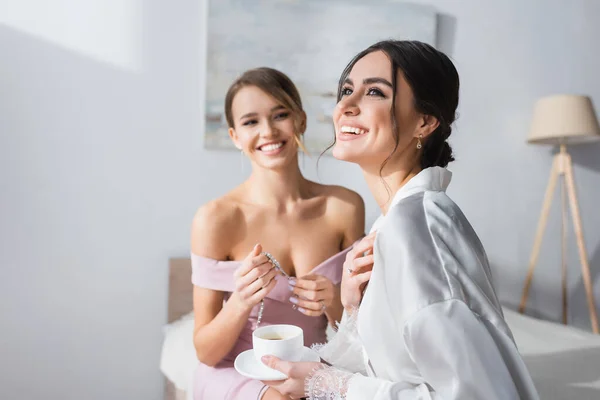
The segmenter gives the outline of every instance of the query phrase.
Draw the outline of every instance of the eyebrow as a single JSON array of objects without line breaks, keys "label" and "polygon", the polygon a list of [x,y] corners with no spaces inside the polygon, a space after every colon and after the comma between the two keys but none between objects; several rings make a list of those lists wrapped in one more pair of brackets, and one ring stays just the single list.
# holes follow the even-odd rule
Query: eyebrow
[{"label": "eyebrow", "polygon": [[[378,77],[373,77],[371,78],[367,78],[363,80],[363,84],[381,83],[393,89],[393,85],[386,79]],[[347,83],[351,85],[354,85],[352,80],[350,78],[346,78],[343,83]]]},{"label": "eyebrow", "polygon": [[[253,112],[242,115],[240,118],[240,120],[251,117],[255,117],[259,115],[257,114],[259,113]],[[281,105],[277,105],[270,110],[270,112],[273,112],[281,109],[285,109],[285,107]]]}]

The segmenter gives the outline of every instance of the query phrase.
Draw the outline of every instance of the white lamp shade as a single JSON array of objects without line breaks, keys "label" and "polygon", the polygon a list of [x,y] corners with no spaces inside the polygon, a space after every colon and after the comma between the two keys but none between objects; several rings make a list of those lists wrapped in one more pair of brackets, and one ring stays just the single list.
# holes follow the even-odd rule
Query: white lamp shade
[{"label": "white lamp shade", "polygon": [[564,144],[577,144],[600,140],[600,126],[596,117],[591,99],[587,96],[567,95],[555,95],[539,99],[535,105],[532,123],[528,138],[528,143],[557,145]]}]

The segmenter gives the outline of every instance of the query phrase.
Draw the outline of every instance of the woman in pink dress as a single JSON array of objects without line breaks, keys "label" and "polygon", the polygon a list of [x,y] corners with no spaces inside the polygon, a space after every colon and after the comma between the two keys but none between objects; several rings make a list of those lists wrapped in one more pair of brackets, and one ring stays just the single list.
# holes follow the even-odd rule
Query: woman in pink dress
[{"label": "woman in pink dress", "polygon": [[[298,165],[298,150],[305,151],[302,138],[306,128],[306,117],[297,88],[285,74],[271,68],[259,68],[246,72],[232,84],[226,96],[225,109],[231,140],[252,165],[252,173],[246,181],[223,196],[200,207],[193,220],[191,242],[193,271],[195,327],[193,340],[200,363],[195,375],[194,396],[195,400],[246,399],[274,400],[287,398],[258,381],[243,377],[232,367],[236,356],[252,347],[252,333],[258,324],[293,324],[303,328],[306,346],[325,341],[327,324],[339,321],[342,313],[339,288],[345,256],[352,244],[364,234],[364,203],[359,195],[345,188],[318,184],[303,178]],[[292,279],[286,279],[272,264],[264,253],[270,253]]]}]

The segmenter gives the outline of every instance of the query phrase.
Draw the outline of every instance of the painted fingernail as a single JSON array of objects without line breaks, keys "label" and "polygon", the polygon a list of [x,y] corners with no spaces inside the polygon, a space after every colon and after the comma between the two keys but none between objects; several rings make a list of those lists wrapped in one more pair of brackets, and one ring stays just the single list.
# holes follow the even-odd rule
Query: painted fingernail
[{"label": "painted fingernail", "polygon": [[298,299],[295,297],[291,297],[289,300],[290,302],[294,304],[298,304]]},{"label": "painted fingernail", "polygon": [[298,307],[298,311],[303,312],[301,313],[305,313],[306,310],[304,308]]},{"label": "painted fingernail", "polygon": [[295,278],[291,278],[289,279],[289,283],[291,286],[295,286],[296,284],[296,280]]},{"label": "painted fingernail", "polygon": [[290,286],[288,287],[290,291],[293,291],[294,289],[294,287],[292,286]]}]

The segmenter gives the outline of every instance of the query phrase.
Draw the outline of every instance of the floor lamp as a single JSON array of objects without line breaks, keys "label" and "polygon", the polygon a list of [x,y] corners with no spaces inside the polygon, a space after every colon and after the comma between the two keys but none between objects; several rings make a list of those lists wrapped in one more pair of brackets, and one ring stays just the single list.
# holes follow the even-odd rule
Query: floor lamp
[{"label": "floor lamp", "polygon": [[528,139],[529,143],[559,146],[559,151],[554,157],[550,177],[542,207],[521,300],[519,312],[524,312],[535,267],[537,262],[557,180],[561,177],[562,245],[562,311],[563,323],[567,324],[566,243],[566,233],[565,228],[567,216],[566,203],[568,198],[576,238],[592,328],[594,333],[599,333],[597,310],[594,298],[591,274],[584,240],[580,213],[576,194],[571,157],[567,151],[567,146],[574,144],[584,144],[600,139],[600,129],[590,97],[571,95],[557,95],[540,99],[535,105],[533,119]]}]

